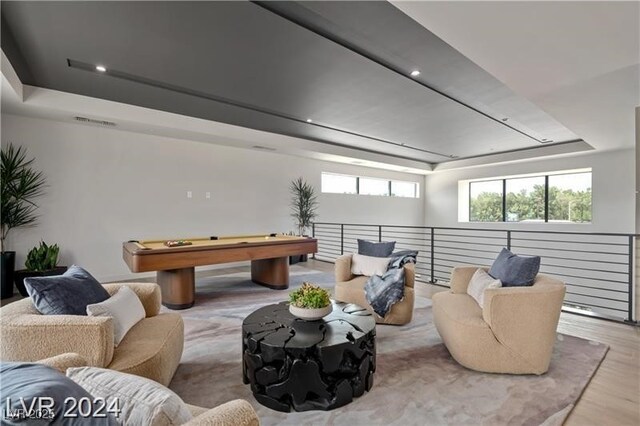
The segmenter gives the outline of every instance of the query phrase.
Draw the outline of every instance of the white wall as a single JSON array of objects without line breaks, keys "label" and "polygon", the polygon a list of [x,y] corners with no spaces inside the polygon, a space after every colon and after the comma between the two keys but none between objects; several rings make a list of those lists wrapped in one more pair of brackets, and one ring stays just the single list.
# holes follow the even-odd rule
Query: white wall
[{"label": "white wall", "polygon": [[[424,188],[424,176],[390,172],[368,168],[305,159],[268,152],[247,150],[88,126],[2,114],[2,142],[26,146],[29,156],[36,158],[35,166],[45,173],[49,187],[46,195],[39,199],[40,220],[35,228],[12,231],[7,246],[17,251],[17,268],[22,267],[26,252],[41,240],[61,245],[61,264],[76,263],[85,267],[100,280],[113,280],[128,277],[130,273],[122,258],[122,242],[130,239],[169,238],[209,235],[285,232],[295,229],[289,210],[289,182],[301,175],[320,192],[321,171],[416,181]],[[424,220],[424,199],[319,194],[319,221],[422,225]],[[193,199],[187,199],[186,191],[192,191]],[[204,198],[207,191],[211,193],[211,199]]]},{"label": "white wall", "polygon": [[[426,224],[431,226],[469,227],[499,229],[520,229],[553,231],[631,233],[635,233],[635,153],[634,149],[582,154],[551,159],[438,172],[427,176],[425,184],[425,210]],[[462,180],[576,169],[580,168],[592,168],[592,187],[593,207],[591,224],[560,224],[504,223],[486,224],[458,222],[458,181]]]}]

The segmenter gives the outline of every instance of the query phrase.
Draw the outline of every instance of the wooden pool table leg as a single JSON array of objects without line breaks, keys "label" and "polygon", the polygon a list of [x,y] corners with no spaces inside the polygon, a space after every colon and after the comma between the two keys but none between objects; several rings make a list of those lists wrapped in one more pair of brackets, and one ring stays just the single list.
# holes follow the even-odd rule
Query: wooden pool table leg
[{"label": "wooden pool table leg", "polygon": [[251,263],[251,280],[255,283],[274,289],[287,289],[289,285],[289,257],[279,257],[279,258],[252,260]]},{"label": "wooden pool table leg", "polygon": [[195,299],[195,270],[192,266],[191,268],[186,268],[170,270],[157,271],[157,281],[161,288],[162,300],[162,304],[168,308],[176,310],[189,308],[193,306]]}]

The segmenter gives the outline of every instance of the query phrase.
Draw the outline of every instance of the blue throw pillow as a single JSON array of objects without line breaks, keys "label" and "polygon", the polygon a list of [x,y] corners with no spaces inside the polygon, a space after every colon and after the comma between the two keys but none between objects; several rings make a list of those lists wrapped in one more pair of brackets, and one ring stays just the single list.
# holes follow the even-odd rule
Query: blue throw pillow
[{"label": "blue throw pillow", "polygon": [[504,247],[493,263],[489,271],[489,275],[495,279],[499,279],[502,283],[502,287],[521,286],[530,286],[532,285],[539,270],[541,258],[538,256],[518,256]]},{"label": "blue throw pillow", "polygon": [[[45,365],[30,363],[2,362],[0,366],[0,380],[2,384],[0,391],[0,415],[2,425],[63,425],[67,426],[84,425],[117,425],[116,419],[104,410],[100,411],[101,401],[94,402],[94,399],[88,392],[75,382],[58,371]],[[28,409],[33,408],[34,413],[25,413],[24,408]],[[87,399],[81,404],[79,403],[82,398]],[[22,414],[27,419],[19,419]],[[85,401],[92,402],[90,407]],[[43,418],[34,418],[38,416]]]},{"label": "blue throw pillow", "polygon": [[381,242],[377,243],[368,241],[361,239],[357,239],[358,245],[358,254],[366,256],[377,257],[389,257],[393,251],[395,247],[396,241],[386,242]]},{"label": "blue throw pillow", "polygon": [[87,305],[102,302],[111,297],[101,284],[83,268],[73,265],[63,275],[25,278],[24,282],[28,293],[32,299],[37,310],[41,313],[47,315],[87,315],[86,310]]}]

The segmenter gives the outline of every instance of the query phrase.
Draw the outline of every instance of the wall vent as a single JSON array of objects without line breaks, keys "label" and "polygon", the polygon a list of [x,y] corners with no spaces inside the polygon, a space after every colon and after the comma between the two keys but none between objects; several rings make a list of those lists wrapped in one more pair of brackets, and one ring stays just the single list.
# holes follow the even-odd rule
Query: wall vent
[{"label": "wall vent", "polygon": [[108,121],[102,120],[98,120],[85,117],[77,116],[73,118],[77,121],[85,123],[112,127],[117,125],[115,124],[117,123]]}]

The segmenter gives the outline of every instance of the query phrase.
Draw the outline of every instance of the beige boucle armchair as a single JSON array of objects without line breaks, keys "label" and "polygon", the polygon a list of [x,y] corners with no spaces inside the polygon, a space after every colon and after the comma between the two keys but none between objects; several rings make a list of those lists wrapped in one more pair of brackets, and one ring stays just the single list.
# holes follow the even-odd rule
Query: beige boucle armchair
[{"label": "beige boucle armchair", "polygon": [[474,299],[467,294],[467,287],[472,276],[479,267],[457,267],[452,270],[450,286],[452,290],[435,294],[432,299],[434,323],[447,348],[455,360],[462,365],[471,369],[484,372],[519,374],[543,374],[548,370],[552,352],[556,337],[556,331],[565,292],[565,285],[561,281],[541,274],[537,275],[533,285],[526,287],[511,287],[486,289],[484,295],[484,304],[481,308]]},{"label": "beige boucle armchair", "polygon": [[166,386],[171,380],[177,368],[182,354],[184,341],[184,327],[182,317],[176,313],[159,313],[161,300],[161,295],[159,285],[152,283],[103,284],[110,295],[114,294],[124,285],[130,287],[139,297],[146,311],[146,317],[131,328],[119,345],[114,347],[114,329],[111,317],[95,317],[72,315],[42,315],[35,308],[29,297],[9,304],[0,308],[0,323],[2,334],[0,341],[0,361],[35,361],[70,352],[78,353],[87,361],[87,365],[111,369],[152,379]]},{"label": "beige boucle armchair", "polygon": [[[183,426],[259,426],[259,421],[258,416],[252,406],[247,401],[240,399],[236,399],[213,408],[209,409],[197,406],[186,404],[194,418],[188,422]],[[68,353],[37,361],[36,362],[47,365],[56,369],[66,375],[67,368],[88,366],[87,361],[83,357],[76,353]]]},{"label": "beige boucle armchair", "polygon": [[372,312],[377,323],[383,324],[402,325],[409,323],[412,319],[415,295],[414,294],[415,270],[415,265],[409,262],[403,266],[405,274],[404,298],[400,301],[393,305],[385,317],[381,317],[374,312],[366,299],[364,287],[369,277],[353,275],[351,271],[351,264],[352,254],[345,254],[336,259],[335,264],[335,299],[342,302],[353,303],[363,307]]}]

